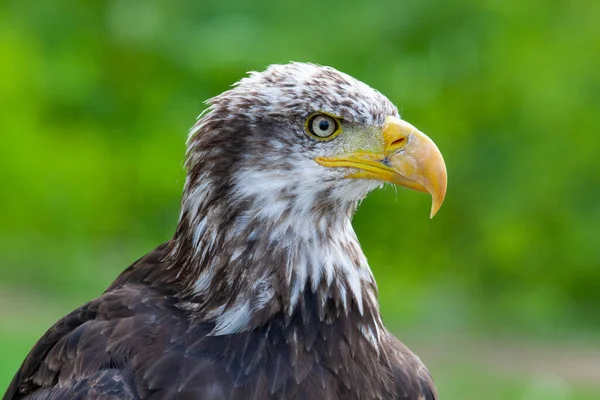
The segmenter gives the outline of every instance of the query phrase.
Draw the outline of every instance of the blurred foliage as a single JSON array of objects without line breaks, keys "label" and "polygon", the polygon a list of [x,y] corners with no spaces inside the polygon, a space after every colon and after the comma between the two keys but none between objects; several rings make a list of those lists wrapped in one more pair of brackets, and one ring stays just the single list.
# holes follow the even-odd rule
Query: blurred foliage
[{"label": "blurred foliage", "polygon": [[[450,175],[446,202],[435,219],[428,221],[428,199],[424,195],[390,188],[374,193],[364,202],[355,219],[355,227],[379,283],[384,316],[392,327],[423,326],[459,332],[477,330],[565,337],[586,330],[600,330],[600,73],[600,3],[591,1],[443,0],[384,0],[361,2],[309,0],[295,3],[264,0],[176,1],[156,0],[70,1],[5,1],[0,4],[0,178],[0,310],[5,332],[19,332],[23,310],[39,309],[45,302],[62,305],[29,336],[38,337],[51,322],[79,304],[99,294],[124,267],[171,236],[175,227],[183,178],[182,162],[186,135],[207,98],[218,94],[249,71],[292,60],[331,65],[379,89],[398,105],[404,118],[432,136],[444,154]],[[11,371],[0,373],[0,392],[31,344],[29,340],[11,362]]]}]

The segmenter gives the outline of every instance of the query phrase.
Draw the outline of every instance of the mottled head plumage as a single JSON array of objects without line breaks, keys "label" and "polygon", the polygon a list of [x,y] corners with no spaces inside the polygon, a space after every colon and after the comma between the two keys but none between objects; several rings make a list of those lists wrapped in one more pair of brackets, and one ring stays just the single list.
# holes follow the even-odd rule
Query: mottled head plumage
[{"label": "mottled head plumage", "polygon": [[[321,173],[312,175],[328,181],[341,175],[340,171],[328,171],[318,166],[313,158],[328,149],[343,147],[345,138],[322,144],[307,136],[304,130],[304,122],[311,114],[322,112],[337,116],[344,121],[345,129],[381,126],[388,115],[397,116],[398,112],[395,106],[384,96],[364,83],[332,68],[308,63],[291,63],[283,65],[273,65],[262,72],[253,72],[233,85],[231,89],[207,101],[209,107],[190,131],[186,165],[191,179],[186,185],[186,194],[199,180],[194,178],[212,172],[221,179],[227,177],[232,178],[236,171],[242,172],[255,169],[275,175],[286,173],[293,175],[313,168]],[[348,196],[348,186],[340,185],[341,197],[352,202],[363,197],[366,193],[356,181],[350,187],[360,188],[358,196]],[[295,179],[287,179],[290,184],[303,186],[297,175]],[[312,184],[306,180],[305,185]],[[309,189],[305,186],[298,189]]]},{"label": "mottled head plumage", "polygon": [[[233,85],[231,89],[209,100],[208,103],[216,110],[224,110],[232,118],[244,120],[249,124],[278,121],[292,121],[298,118],[304,119],[313,112],[322,111],[337,115],[352,123],[368,125],[383,123],[386,116],[399,114],[396,107],[382,94],[360,81],[346,74],[329,67],[306,63],[291,63],[282,65],[272,65],[262,72],[253,72]],[[191,129],[193,137],[195,129]]]}]

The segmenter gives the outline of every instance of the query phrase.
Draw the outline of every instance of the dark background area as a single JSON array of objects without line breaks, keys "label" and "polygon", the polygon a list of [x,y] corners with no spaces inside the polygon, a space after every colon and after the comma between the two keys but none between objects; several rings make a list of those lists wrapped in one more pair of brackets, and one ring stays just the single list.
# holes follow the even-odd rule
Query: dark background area
[{"label": "dark background area", "polygon": [[436,379],[443,399],[598,399],[600,382],[600,2],[577,0],[571,2],[502,0],[323,2],[131,0],[95,1],[5,1],[0,6],[0,394],[35,341],[60,317],[98,294],[130,263],[173,235],[184,176],[182,165],[186,133],[204,107],[203,101],[225,90],[248,71],[294,60],[330,65],[368,83],[388,96],[400,109],[403,117],[433,138],[445,156],[450,184],[444,206],[433,220],[428,219],[430,200],[422,194],[388,188],[372,194],[361,206],[353,223],[378,282],[384,319],[394,332],[421,356]]}]

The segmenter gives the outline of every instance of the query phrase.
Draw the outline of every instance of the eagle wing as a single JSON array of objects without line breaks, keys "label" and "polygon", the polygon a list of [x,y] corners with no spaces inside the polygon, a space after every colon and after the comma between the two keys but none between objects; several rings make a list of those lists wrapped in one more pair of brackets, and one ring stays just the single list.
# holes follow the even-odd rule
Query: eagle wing
[{"label": "eagle wing", "polygon": [[[144,285],[132,284],[109,292],[77,309],[60,320],[36,343],[12,381],[4,397],[5,400],[25,398],[42,399],[84,398],[89,399],[136,399],[148,395],[141,390],[151,388],[151,383],[137,376],[136,366],[146,365],[147,360],[161,360],[164,354],[171,353],[168,348],[175,334],[185,329],[186,321],[166,297]],[[160,332],[153,332],[152,326],[160,326]],[[167,380],[169,369],[165,369],[163,374]],[[144,382],[145,387],[139,387],[138,382]]]}]

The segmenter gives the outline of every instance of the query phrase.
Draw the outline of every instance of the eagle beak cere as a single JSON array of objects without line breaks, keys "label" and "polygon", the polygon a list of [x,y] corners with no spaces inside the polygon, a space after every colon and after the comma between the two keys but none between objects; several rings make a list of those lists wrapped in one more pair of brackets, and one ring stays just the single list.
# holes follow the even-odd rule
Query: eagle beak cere
[{"label": "eagle beak cere", "polygon": [[442,155],[433,141],[423,133],[407,122],[392,116],[387,116],[382,129],[383,145],[383,152],[364,152],[360,151],[346,156],[329,158],[318,157],[314,160],[325,167],[343,167],[350,168],[352,172],[345,177],[349,178],[382,180],[419,191],[428,192],[432,197],[431,219],[441,207],[445,196],[447,183],[447,171]]}]

